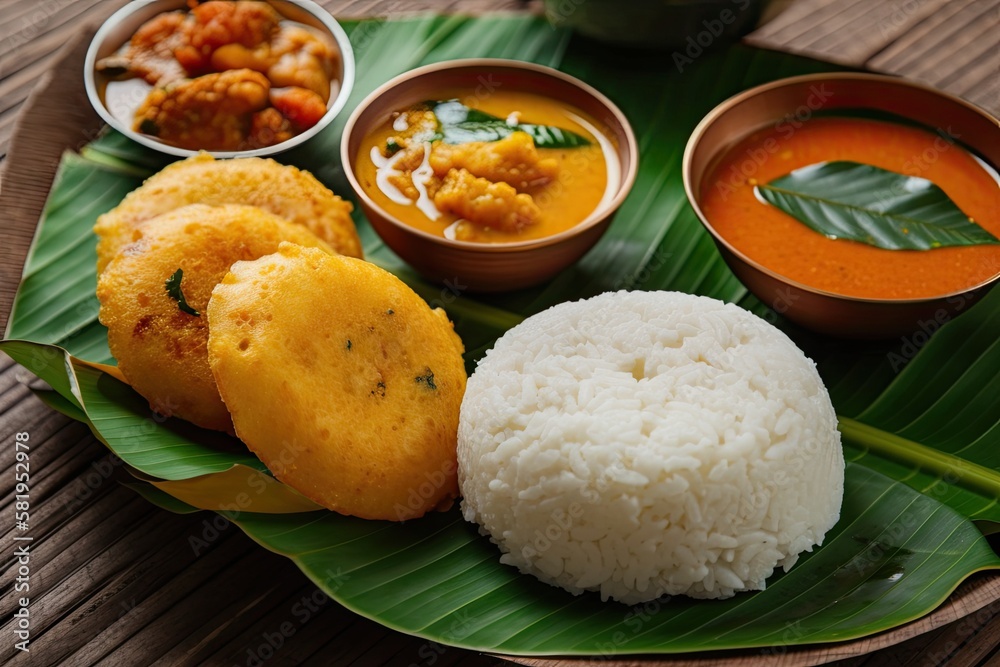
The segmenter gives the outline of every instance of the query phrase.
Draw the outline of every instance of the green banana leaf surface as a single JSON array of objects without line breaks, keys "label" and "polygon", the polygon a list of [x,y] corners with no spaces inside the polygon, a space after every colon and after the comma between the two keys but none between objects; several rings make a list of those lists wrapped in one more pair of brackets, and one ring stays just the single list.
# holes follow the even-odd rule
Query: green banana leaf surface
[{"label": "green banana leaf surface", "polygon": [[454,509],[403,524],[359,520],[314,508],[278,481],[237,440],[152,414],[146,402],[99,363],[113,363],[97,314],[94,221],[168,160],[110,131],[77,154],[65,154],[26,265],[1,349],[52,386],[39,394],[52,407],[86,423],[136,474],[135,491],[171,511],[218,510],[263,546],[291,558],[316,584],[340,603],[387,626],[444,644],[512,654],[619,655],[793,645],[840,641],[883,631],[926,615],[974,572],[1000,568],[1000,559],[986,536],[1000,523],[1000,291],[974,304],[962,296],[960,316],[938,318],[907,338],[883,342],[844,342],[799,330],[752,296],[730,272],[685,200],[680,160],[688,135],[705,112],[735,92],[785,76],[833,70],[834,65],[738,46],[705,56],[679,73],[668,57],[641,56],[580,42],[532,17],[431,17],[347,23],[359,67],[353,95],[340,118],[312,141],[278,158],[311,171],[343,196],[350,193],[337,158],[340,134],[349,113],[366,94],[396,74],[426,63],[464,57],[508,57],[555,66],[594,85],[622,107],[640,141],[640,170],[634,189],[601,242],[576,265],[541,287],[487,298],[467,295],[461,285],[427,285],[383,245],[359,212],[355,216],[367,258],[401,277],[429,302],[447,309],[466,345],[469,371],[498,336],[524,318],[557,303],[618,289],[666,289],[701,294],[737,303],[782,327],[817,363],[838,411],[848,464],[842,518],[820,546],[788,572],[773,575],[766,590],[719,601],[663,599],[634,607],[601,602],[596,595],[571,596],[499,563],[499,551]]}]

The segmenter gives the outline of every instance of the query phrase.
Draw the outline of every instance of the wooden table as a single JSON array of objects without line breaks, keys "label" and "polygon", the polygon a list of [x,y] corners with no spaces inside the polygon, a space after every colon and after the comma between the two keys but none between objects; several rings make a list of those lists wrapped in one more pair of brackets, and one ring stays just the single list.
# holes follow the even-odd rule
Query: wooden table
[{"label": "wooden table", "polygon": [[[31,564],[32,638],[30,655],[13,650],[14,569],[6,561],[0,582],[3,592],[0,661],[11,664],[208,665],[497,665],[504,660],[436,645],[386,629],[331,602],[302,576],[290,561],[259,548],[238,530],[205,513],[180,517],[157,509],[115,481],[118,461],[81,425],[51,411],[28,391],[31,375],[0,354],[0,479],[3,545],[12,545],[14,432],[31,433],[33,546]],[[801,0],[785,1],[750,41],[755,44],[911,76],[952,91],[1000,114],[1000,0]],[[85,25],[99,23],[125,0],[0,0],[0,159],[7,154],[21,108],[33,88],[57,62],[59,49]],[[841,665],[947,665],[951,667],[1000,664],[1000,603],[993,603],[959,620],[867,656],[842,660]],[[387,4],[368,0],[324,1],[337,16],[360,16],[415,9],[538,11],[538,5],[514,0],[401,0]],[[846,655],[835,646],[819,652],[721,654],[696,663],[705,664],[725,658],[728,664],[816,664]],[[44,198],[45,191],[17,191],[7,203]],[[23,187],[24,174],[5,174],[2,187]],[[0,264],[0,281],[16,281],[16,268]],[[52,163],[36,165],[40,173],[52,172]],[[0,261],[18,249],[0,248]]]}]

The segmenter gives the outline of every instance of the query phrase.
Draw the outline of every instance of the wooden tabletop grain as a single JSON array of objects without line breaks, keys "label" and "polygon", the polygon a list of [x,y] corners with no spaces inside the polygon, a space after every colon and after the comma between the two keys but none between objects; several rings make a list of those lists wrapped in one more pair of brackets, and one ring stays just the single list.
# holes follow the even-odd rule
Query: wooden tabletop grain
[{"label": "wooden tabletop grain", "polygon": [[[0,663],[35,665],[314,665],[477,666],[510,664],[499,658],[445,647],[394,632],[359,617],[326,598],[288,560],[257,547],[236,528],[206,512],[181,517],[157,509],[117,482],[120,462],[81,425],[49,410],[29,391],[33,376],[0,354],[0,536],[5,556],[0,582]],[[1000,113],[1000,0],[780,0],[750,43],[916,78],[961,95],[996,114]],[[126,0],[0,0],[0,161],[6,156],[22,109],[36,84],[58,89],[61,79],[45,77],[61,59],[60,48],[123,4]],[[968,667],[1000,664],[1000,603],[969,605],[951,609],[958,620],[871,654],[836,662],[844,667],[903,665]],[[31,643],[28,655],[16,651],[13,620],[16,565],[12,560],[14,433],[31,433],[32,469]],[[46,191],[38,175],[53,173],[53,157],[5,175],[0,183],[5,207],[0,213],[0,284],[15,284],[24,248],[4,247],[3,225],[15,224]],[[438,11],[538,11],[538,4],[513,0],[331,0],[322,3],[338,16],[367,16],[423,9]],[[827,662],[848,654],[834,646],[807,656],[797,651],[677,657],[676,664],[795,664]],[[89,109],[68,109],[58,117],[90,117]],[[43,107],[34,107],[34,129],[46,123]],[[523,664],[555,664],[550,661],[523,660]],[[57,95],[38,104],[60,104]]]}]

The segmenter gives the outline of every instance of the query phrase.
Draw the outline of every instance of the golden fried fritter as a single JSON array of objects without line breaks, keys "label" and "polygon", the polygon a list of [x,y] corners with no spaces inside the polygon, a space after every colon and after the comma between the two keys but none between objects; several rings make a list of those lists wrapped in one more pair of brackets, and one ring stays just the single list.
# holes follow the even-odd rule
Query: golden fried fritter
[{"label": "golden fried fritter", "polygon": [[[121,371],[135,390],[148,400],[152,409],[161,414],[183,418],[205,428],[232,431],[232,423],[210,371],[207,354],[208,318],[205,312],[213,288],[226,275],[234,261],[253,259],[276,251],[282,240],[323,249],[316,252],[333,250],[306,228],[254,207],[234,205],[217,206],[189,205],[146,221],[142,239],[125,247],[99,277],[97,295],[101,303],[99,319],[108,329],[108,343]],[[168,280],[173,284],[173,297],[168,289]],[[181,294],[187,309],[182,309]]]},{"label": "golden fried fritter", "polygon": [[250,131],[252,114],[267,107],[269,103],[270,81],[262,74],[249,69],[236,69],[173,82],[164,87],[152,90],[136,111],[133,129],[181,148],[229,151],[248,149],[247,140]]},{"label": "golden fried fritter", "polygon": [[452,170],[448,171],[434,197],[435,205],[441,210],[448,211],[478,226],[506,232],[515,233],[534,223],[542,213],[529,194],[517,192],[514,187],[504,182],[492,182],[484,178],[475,177],[465,169]]},{"label": "golden fried fritter", "polygon": [[275,254],[254,261],[237,263],[214,291],[208,307],[210,329],[209,359],[220,392],[231,413],[237,434],[277,477],[316,502],[335,511],[368,519],[405,520],[450,504],[457,494],[456,449],[458,417],[466,381],[460,341],[443,311],[434,310],[395,276],[369,263],[285,243]]},{"label": "golden fried fritter", "polygon": [[308,172],[280,164],[270,159],[252,158],[216,160],[205,152],[171,165],[146,180],[144,184],[132,192],[113,210],[99,217],[94,229],[98,237],[98,272],[102,272],[123,246],[141,238],[143,221],[183,206],[198,203],[217,205],[230,203],[256,206],[309,229],[333,247],[338,253],[355,257],[362,257],[362,250],[350,213],[353,206],[335,195]]},{"label": "golden fried fritter", "polygon": [[442,178],[452,169],[465,169],[475,176],[494,182],[505,182],[520,191],[550,183],[558,174],[558,162],[552,158],[541,158],[531,137],[526,132],[514,132],[501,140],[490,142],[472,142],[460,144],[435,143],[429,161],[436,174]]}]

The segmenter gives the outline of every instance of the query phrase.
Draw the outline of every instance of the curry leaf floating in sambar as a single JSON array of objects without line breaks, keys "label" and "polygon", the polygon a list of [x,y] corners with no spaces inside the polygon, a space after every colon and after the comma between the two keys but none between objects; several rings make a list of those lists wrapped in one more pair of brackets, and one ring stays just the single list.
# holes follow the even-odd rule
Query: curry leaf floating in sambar
[{"label": "curry leaf floating in sambar", "polygon": [[927,179],[900,174],[870,165],[846,161],[835,161],[809,165],[757,187],[757,191],[763,199],[818,232],[832,238],[852,240],[888,250],[926,250],[949,246],[962,246],[1000,243],[992,234],[977,224],[954,203],[942,189]]}]

